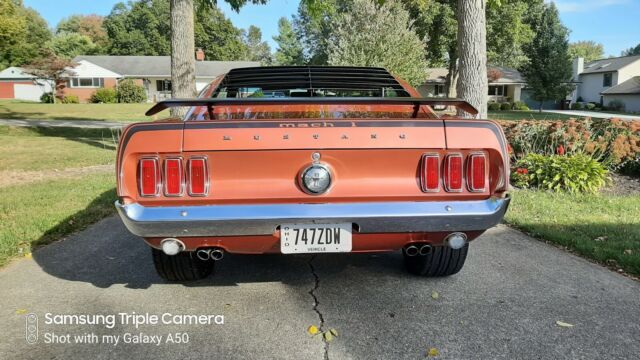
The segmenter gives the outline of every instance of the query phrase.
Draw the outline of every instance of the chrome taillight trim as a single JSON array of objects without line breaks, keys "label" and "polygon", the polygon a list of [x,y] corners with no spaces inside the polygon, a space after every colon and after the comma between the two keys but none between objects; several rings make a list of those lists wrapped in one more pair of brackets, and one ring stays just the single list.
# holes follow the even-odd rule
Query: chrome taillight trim
[{"label": "chrome taillight trim", "polygon": [[[488,179],[487,178],[487,169],[488,165],[487,158],[485,154],[481,152],[473,152],[475,153],[470,153],[467,157],[465,169],[466,174],[465,174],[467,181],[467,188],[469,192],[482,192],[486,191]],[[484,160],[484,188],[474,188],[473,185],[473,157],[482,157]]]},{"label": "chrome taillight trim", "polygon": [[[159,165],[159,158],[156,156],[145,156],[139,158],[138,163],[138,191],[141,197],[159,197],[161,192],[162,184],[162,180],[161,171]],[[155,193],[151,194],[147,194],[143,193],[142,178],[142,167],[143,161],[148,161],[146,160],[150,160],[154,162],[155,171],[156,189]]]},{"label": "chrome taillight trim", "polygon": [[[441,174],[440,168],[441,166],[440,159],[440,155],[437,153],[426,153],[422,155],[421,160],[420,174],[421,190],[426,193],[435,192],[440,192]],[[426,166],[426,162],[427,158],[437,158],[437,172],[438,184],[437,188],[433,189],[428,189],[426,185],[427,185],[426,172],[425,174]]]},{"label": "chrome taillight trim", "polygon": [[[444,165],[446,168],[444,172],[443,180],[444,188],[446,192],[462,192],[464,188],[465,176],[464,171],[465,173],[464,162],[464,156],[460,153],[450,153],[445,156],[444,161]],[[449,187],[449,175],[451,172],[450,165],[451,167],[450,158],[461,158],[461,170],[460,168],[461,176],[461,183],[459,189],[453,189]]]},{"label": "chrome taillight trim", "polygon": [[[169,197],[180,197],[184,196],[185,190],[185,177],[182,157],[166,157],[163,162],[163,182],[164,196]],[[170,194],[167,189],[168,183],[167,178],[168,180],[167,169],[167,161],[175,161],[177,160],[179,164],[178,168],[179,168],[180,172],[180,192],[177,194]]]},{"label": "chrome taillight trim", "polygon": [[[198,197],[203,197],[208,195],[210,187],[210,175],[208,160],[208,156],[194,156],[190,157],[187,163],[187,191],[189,196]],[[204,163],[204,193],[194,193],[192,190],[191,167],[191,164],[193,160],[202,160]]]}]

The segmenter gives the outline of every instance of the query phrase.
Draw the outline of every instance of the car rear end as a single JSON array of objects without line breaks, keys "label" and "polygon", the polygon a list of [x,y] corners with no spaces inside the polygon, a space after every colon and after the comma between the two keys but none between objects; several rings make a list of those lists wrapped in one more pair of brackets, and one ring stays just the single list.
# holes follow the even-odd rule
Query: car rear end
[{"label": "car rear end", "polygon": [[[339,91],[324,69],[317,71],[306,67],[300,69],[317,81],[313,91],[287,76],[280,80],[298,91],[306,88],[307,96],[300,99],[270,84],[277,82],[265,68],[239,71],[202,95],[211,102],[192,108],[186,120],[134,125],[122,134],[118,162],[118,211],[131,232],[144,238],[153,249],[159,273],[169,280],[188,280],[207,273],[212,259],[219,259],[224,254],[372,252],[403,250],[410,271],[427,275],[447,275],[458,271],[464,261],[469,242],[500,221],[507,208],[506,182],[508,167],[504,137],[498,125],[488,121],[438,118],[425,103],[416,100],[412,89],[376,69],[376,78],[365,85],[362,77],[372,75],[360,68],[354,70],[361,78],[351,84],[372,87],[387,78],[383,91],[404,92],[409,96],[397,96],[349,97],[325,96]],[[263,92],[260,101],[245,95],[244,88]],[[432,269],[436,257],[442,263],[447,256],[448,265]],[[177,270],[182,262],[189,269],[188,276]],[[235,95],[233,99],[219,96],[222,89]],[[318,99],[317,89],[324,89],[325,99]],[[277,95],[265,98],[270,91]]]}]

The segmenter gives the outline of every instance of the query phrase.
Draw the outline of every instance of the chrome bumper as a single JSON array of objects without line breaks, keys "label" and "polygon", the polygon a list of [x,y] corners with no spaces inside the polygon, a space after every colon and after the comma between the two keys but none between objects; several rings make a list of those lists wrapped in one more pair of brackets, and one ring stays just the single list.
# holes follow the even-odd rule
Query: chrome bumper
[{"label": "chrome bumper", "polygon": [[355,223],[360,233],[439,232],[485,230],[498,224],[507,210],[510,200],[508,196],[504,198],[494,198],[478,201],[410,202],[338,203],[312,204],[223,205],[160,207],[146,207],[135,203],[126,205],[114,203],[127,229],[134,234],[143,237],[233,236],[252,235],[272,235],[281,223]]}]

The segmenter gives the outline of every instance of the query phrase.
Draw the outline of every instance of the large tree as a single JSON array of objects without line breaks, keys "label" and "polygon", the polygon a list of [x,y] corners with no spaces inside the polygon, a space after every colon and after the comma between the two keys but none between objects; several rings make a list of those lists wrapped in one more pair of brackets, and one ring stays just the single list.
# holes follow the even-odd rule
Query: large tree
[{"label": "large tree", "polygon": [[459,79],[457,85],[457,93],[459,97],[465,100],[478,109],[480,118],[486,118],[487,114],[487,99],[488,89],[486,43],[486,0],[458,0],[458,43],[459,65]]},{"label": "large tree", "polygon": [[580,57],[584,58],[584,61],[589,62],[595,60],[600,59],[604,57],[604,48],[602,44],[591,41],[579,41],[570,44],[568,49],[570,57],[573,59]]},{"label": "large tree", "polygon": [[46,21],[33,9],[24,7],[21,1],[11,0],[0,0],[0,68],[11,66],[22,65],[35,59],[39,59],[44,45],[51,37]]},{"label": "large tree", "polygon": [[540,112],[544,102],[551,100],[555,101],[563,99],[574,88],[570,83],[572,76],[572,63],[568,51],[568,29],[561,24],[556,6],[553,2],[546,4],[541,17],[535,26],[536,37],[524,50],[529,60],[520,70],[526,79],[528,86],[532,93],[532,97],[540,104],[539,108]]},{"label": "large tree", "polygon": [[640,42],[637,46],[624,50],[621,55],[624,56],[631,56],[640,55]]},{"label": "large tree", "polygon": [[56,34],[71,33],[76,33],[88,37],[96,47],[94,52],[101,53],[105,52],[109,45],[109,38],[104,26],[104,17],[94,14],[88,15],[73,15],[60,21],[56,28]]},{"label": "large tree", "polygon": [[46,45],[49,48],[58,56],[69,59],[73,58],[78,55],[91,55],[97,53],[97,47],[89,37],[75,32],[63,32],[55,35]]},{"label": "large tree", "polygon": [[281,65],[302,65],[306,62],[302,43],[294,31],[292,26],[288,19],[284,17],[279,19],[278,25],[279,35],[272,37],[278,45],[274,56],[276,64]]},{"label": "large tree", "polygon": [[262,33],[259,27],[251,25],[248,29],[244,34],[244,41],[247,48],[248,54],[247,59],[253,61],[259,61],[262,65],[267,65],[271,64],[272,60],[271,49],[267,42],[262,40]]},{"label": "large tree", "polygon": [[413,29],[409,14],[400,3],[394,0],[386,0],[383,5],[378,5],[371,0],[354,0],[349,10],[335,17],[332,23],[333,33],[328,45],[328,64],[333,65],[364,66],[376,66],[383,67],[407,81],[413,85],[421,85],[426,79],[427,64],[424,57],[425,43],[416,33]]}]

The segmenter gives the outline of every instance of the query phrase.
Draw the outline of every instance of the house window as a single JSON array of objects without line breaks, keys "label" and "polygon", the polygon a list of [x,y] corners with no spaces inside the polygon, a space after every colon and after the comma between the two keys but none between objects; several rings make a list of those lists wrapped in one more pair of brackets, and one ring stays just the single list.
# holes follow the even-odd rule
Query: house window
[{"label": "house window", "polygon": [[171,80],[156,80],[156,85],[157,91],[162,92],[170,92],[172,91],[172,87]]},{"label": "house window", "polygon": [[493,96],[505,96],[506,94],[506,86],[504,85],[490,85],[488,91],[489,89],[489,91],[488,95]]},{"label": "house window", "polygon": [[444,86],[443,84],[437,84],[435,85],[434,86],[434,96],[441,96],[445,95]]},{"label": "house window", "polygon": [[70,79],[70,87],[75,88],[93,88],[104,87],[104,79],[102,78],[90,78],[74,77]]},{"label": "house window", "polygon": [[603,76],[603,87],[608,87],[612,86],[612,77],[613,73],[604,73]]}]

